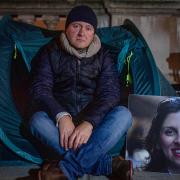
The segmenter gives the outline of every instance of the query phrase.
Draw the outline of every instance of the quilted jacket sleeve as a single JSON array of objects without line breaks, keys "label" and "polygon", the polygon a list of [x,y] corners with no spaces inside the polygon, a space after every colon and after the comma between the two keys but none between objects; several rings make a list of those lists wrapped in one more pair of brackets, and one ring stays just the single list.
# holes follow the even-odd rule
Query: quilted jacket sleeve
[{"label": "quilted jacket sleeve", "polygon": [[55,118],[55,116],[60,112],[66,111],[62,105],[54,98],[53,93],[53,85],[54,87],[53,75],[54,75],[51,67],[50,58],[50,50],[47,45],[41,49],[36,57],[33,61],[34,62],[36,62],[32,64],[31,75],[31,80],[32,84],[31,85],[30,94],[32,99],[32,103],[34,106],[38,106],[45,110],[51,115],[54,120]]}]

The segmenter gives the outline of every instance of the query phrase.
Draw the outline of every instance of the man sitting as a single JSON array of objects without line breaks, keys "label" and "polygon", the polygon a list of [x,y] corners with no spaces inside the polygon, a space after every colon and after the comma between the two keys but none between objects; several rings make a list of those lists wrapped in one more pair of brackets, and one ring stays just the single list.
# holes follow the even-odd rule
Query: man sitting
[{"label": "man sitting", "polygon": [[[30,129],[33,135],[43,143],[55,151],[59,156],[57,159],[63,158],[55,165],[47,166],[39,174],[40,179],[49,179],[53,180],[53,177],[64,179],[74,180],[81,177],[85,174],[113,176],[123,180],[130,179],[132,175],[131,171],[131,162],[122,160],[118,157],[113,158],[108,152],[112,149],[128,129],[131,124],[131,115],[127,108],[119,106],[120,98],[120,87],[114,59],[112,59],[107,47],[101,43],[99,38],[96,34],[97,22],[97,17],[90,7],[82,5],[76,7],[71,10],[67,17],[65,32],[61,33],[60,37],[54,39],[43,48],[36,57],[37,63],[33,66],[31,71],[32,79],[31,95],[33,101],[34,113],[31,118],[30,123]],[[45,173],[46,169],[49,173]]]}]

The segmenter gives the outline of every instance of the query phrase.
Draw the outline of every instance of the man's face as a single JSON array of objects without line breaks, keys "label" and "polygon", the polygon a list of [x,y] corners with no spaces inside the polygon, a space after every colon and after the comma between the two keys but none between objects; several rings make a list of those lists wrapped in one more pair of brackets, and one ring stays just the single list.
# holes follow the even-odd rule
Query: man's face
[{"label": "man's face", "polygon": [[71,23],[70,23],[66,29],[65,33],[70,43],[74,48],[79,49],[83,49],[88,47],[92,41],[94,37],[94,28],[91,24],[84,22],[80,21],[76,21]]}]

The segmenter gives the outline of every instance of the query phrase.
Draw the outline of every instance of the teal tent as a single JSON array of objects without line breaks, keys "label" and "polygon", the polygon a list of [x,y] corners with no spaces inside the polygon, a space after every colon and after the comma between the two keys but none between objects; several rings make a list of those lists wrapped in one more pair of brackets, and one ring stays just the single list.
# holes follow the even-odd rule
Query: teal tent
[{"label": "teal tent", "polygon": [[[9,17],[4,17],[0,22],[0,100],[0,160],[9,160],[14,158],[19,160],[26,160],[34,163],[41,164],[42,160],[42,157],[33,144],[29,139],[30,136],[27,132],[27,130],[24,125],[27,120],[26,117],[26,108],[29,102],[27,93],[28,91],[28,77],[31,66],[31,61],[41,47],[50,41],[51,39],[60,34],[60,32],[54,31],[44,30],[29,24],[14,21]],[[123,87],[122,85],[123,96],[127,96],[127,90],[134,94],[151,95],[175,95],[175,92],[157,68],[151,52],[144,39],[133,23],[128,20],[122,26],[101,28],[96,31],[102,41],[103,42],[108,45],[117,63],[118,72],[122,80]],[[121,140],[117,147],[110,152],[113,154],[119,153],[122,148],[124,140]],[[168,91],[164,92],[164,87]]]}]

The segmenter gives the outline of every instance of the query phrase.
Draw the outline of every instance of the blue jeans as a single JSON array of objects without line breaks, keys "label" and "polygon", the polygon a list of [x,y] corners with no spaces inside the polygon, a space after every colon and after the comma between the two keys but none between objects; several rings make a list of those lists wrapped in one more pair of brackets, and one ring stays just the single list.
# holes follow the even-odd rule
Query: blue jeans
[{"label": "blue jeans", "polygon": [[79,149],[75,151],[71,150],[65,151],[65,149],[61,147],[60,142],[59,135],[59,131],[52,119],[50,119],[47,113],[42,111],[40,112],[36,112],[32,117],[30,123],[30,129],[33,135],[37,138],[44,144],[50,147],[54,150],[60,155],[63,156],[63,160],[59,161],[59,165],[64,174],[68,177],[69,180],[74,180],[78,178],[76,177],[81,177],[85,174],[98,175],[110,175],[112,171],[112,158],[108,151],[112,149],[128,129],[131,125],[132,119],[131,115],[127,108],[121,106],[117,106],[110,111],[104,118],[102,122],[98,127],[94,129],[92,134],[90,138],[87,143],[82,145]]}]

